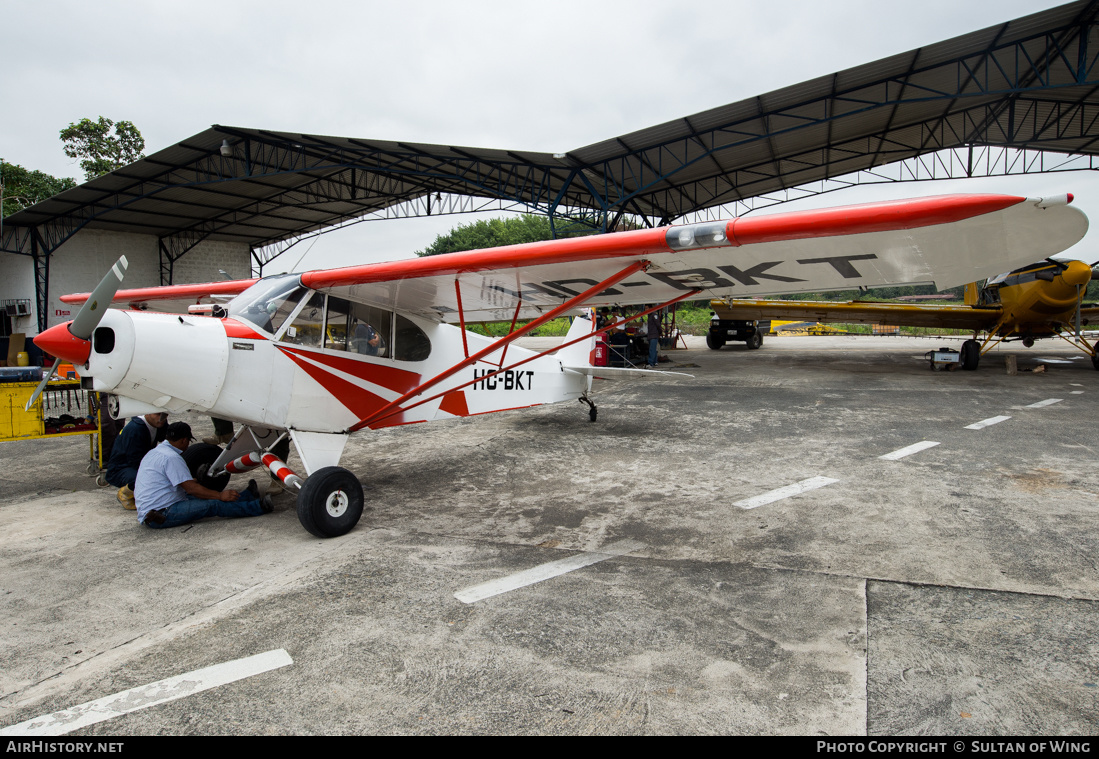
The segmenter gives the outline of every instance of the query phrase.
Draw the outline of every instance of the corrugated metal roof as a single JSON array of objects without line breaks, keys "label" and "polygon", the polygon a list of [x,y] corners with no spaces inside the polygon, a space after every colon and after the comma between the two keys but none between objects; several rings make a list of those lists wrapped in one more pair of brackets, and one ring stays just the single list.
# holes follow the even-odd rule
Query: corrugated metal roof
[{"label": "corrugated metal roof", "polygon": [[[60,230],[50,238],[59,241],[81,227],[195,239],[236,240],[258,247],[369,214],[408,200],[447,193],[516,201],[544,211],[554,205],[597,211],[640,213],[664,222],[707,208],[952,147],[978,143],[1094,155],[1099,132],[1099,99],[1097,1],[1083,0],[574,150],[562,158],[540,152],[411,143],[215,126],[123,168],[23,210],[5,220],[5,250],[20,245],[17,228],[50,227]],[[228,141],[232,155],[221,156],[222,141]]]}]

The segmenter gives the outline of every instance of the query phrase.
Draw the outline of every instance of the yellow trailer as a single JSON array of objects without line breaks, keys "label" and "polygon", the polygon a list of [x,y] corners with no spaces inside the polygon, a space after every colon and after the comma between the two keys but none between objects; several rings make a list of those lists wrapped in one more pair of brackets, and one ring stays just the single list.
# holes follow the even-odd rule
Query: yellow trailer
[{"label": "yellow trailer", "polygon": [[89,474],[94,474],[103,468],[101,441],[101,411],[94,393],[81,389],[79,380],[61,379],[50,382],[29,410],[24,409],[37,386],[38,382],[0,382],[0,442],[89,435]]}]

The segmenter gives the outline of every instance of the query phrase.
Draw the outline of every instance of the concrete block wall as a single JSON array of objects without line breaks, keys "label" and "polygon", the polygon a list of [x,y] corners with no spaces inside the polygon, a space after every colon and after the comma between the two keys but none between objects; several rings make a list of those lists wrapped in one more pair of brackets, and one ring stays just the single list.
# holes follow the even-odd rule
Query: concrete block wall
[{"label": "concrete block wall", "polygon": [[12,332],[22,332],[29,335],[37,334],[37,319],[35,309],[35,299],[33,261],[32,257],[0,252],[0,301],[11,299],[30,299],[31,316],[12,318]]},{"label": "concrete block wall", "polygon": [[[90,291],[121,255],[125,255],[129,263],[124,288],[158,286],[160,282],[159,257],[157,238],[153,236],[94,230],[81,230],[51,255],[47,325],[51,326],[71,319],[79,308],[60,302],[61,295]],[[209,241],[199,244],[176,262],[172,282],[180,284],[221,280],[218,269],[224,269],[234,278],[250,278],[250,258],[247,244]],[[33,265],[31,257],[4,253],[0,259],[0,298],[29,298],[35,302]],[[30,335],[37,334],[36,319],[32,317],[14,325]]]}]

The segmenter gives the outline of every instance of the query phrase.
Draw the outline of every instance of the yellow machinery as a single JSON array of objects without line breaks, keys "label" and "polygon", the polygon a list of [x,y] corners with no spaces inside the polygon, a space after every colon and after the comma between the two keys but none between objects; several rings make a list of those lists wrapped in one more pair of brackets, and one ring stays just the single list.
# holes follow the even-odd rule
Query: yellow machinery
[{"label": "yellow machinery", "polygon": [[89,474],[93,474],[103,468],[101,445],[100,408],[94,393],[81,389],[78,379],[61,379],[50,382],[28,412],[25,407],[36,387],[37,382],[0,382],[0,442],[84,435],[89,436]]}]

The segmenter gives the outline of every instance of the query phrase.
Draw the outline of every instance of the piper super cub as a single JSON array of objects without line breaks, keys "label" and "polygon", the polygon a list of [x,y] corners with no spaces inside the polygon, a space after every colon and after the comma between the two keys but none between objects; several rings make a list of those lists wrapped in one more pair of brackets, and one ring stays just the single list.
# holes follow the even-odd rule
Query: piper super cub
[{"label": "piper super cub", "polygon": [[[538,354],[511,344],[552,318],[603,305],[650,304],[632,319],[684,299],[927,283],[946,289],[1061,252],[1084,237],[1088,221],[1067,196],[1041,199],[993,195],[963,195],[888,202],[641,230],[238,281],[120,290],[127,264],[123,257],[92,293],[61,298],[83,306],[74,320],[42,332],[34,341],[43,350],[80,368],[82,386],[118,396],[115,418],[160,411],[198,410],[242,425],[227,448],[192,446],[188,462],[202,483],[223,489],[231,474],[262,465],[297,491],[297,513],[305,529],[321,538],[345,534],[357,524],[363,508],[363,489],[354,474],[338,465],[348,435],[361,429],[453,418],[569,400],[586,402],[593,422],[597,411],[589,396],[593,379],[645,370],[592,367],[595,331],[589,319],[577,317],[559,349]],[[466,321],[511,321],[510,334],[494,340],[464,331]],[[305,476],[294,473],[270,451],[288,433],[298,452]]]}]

